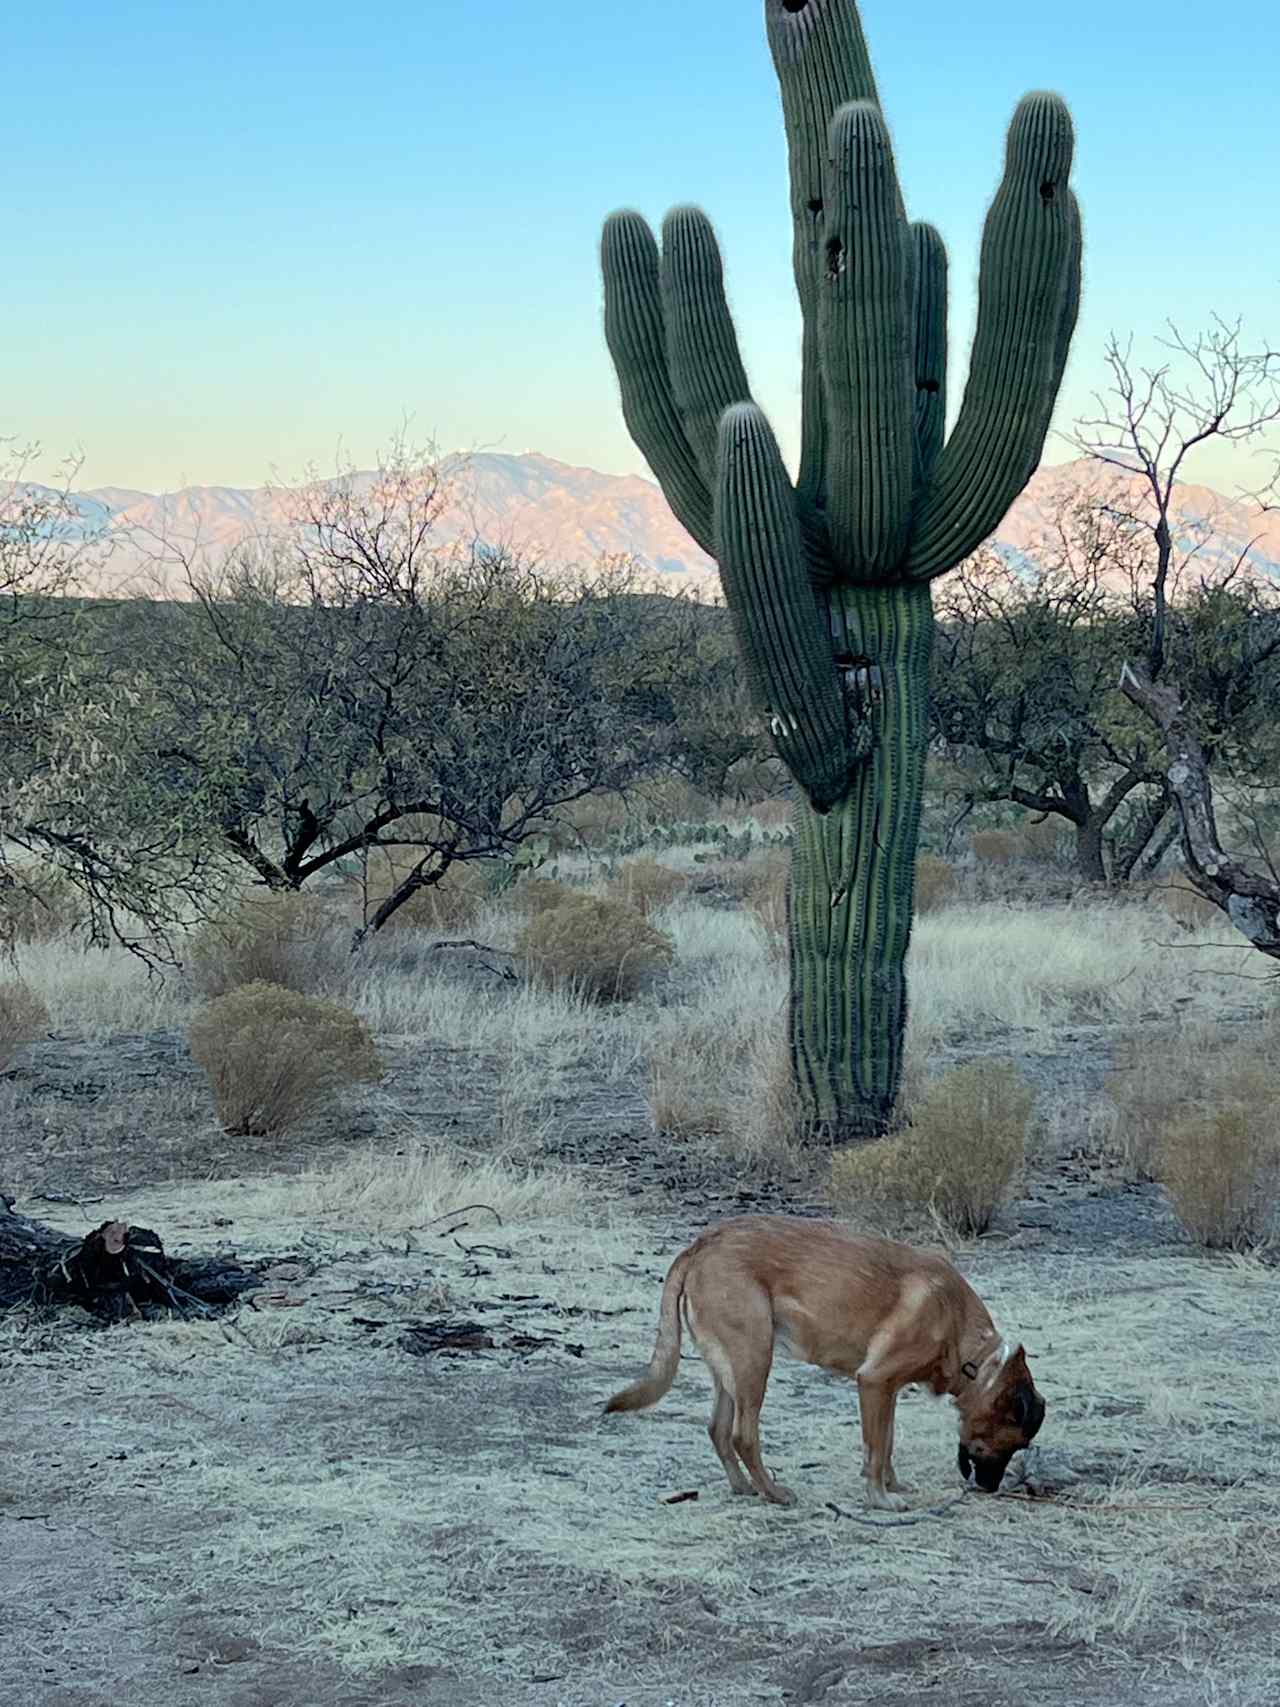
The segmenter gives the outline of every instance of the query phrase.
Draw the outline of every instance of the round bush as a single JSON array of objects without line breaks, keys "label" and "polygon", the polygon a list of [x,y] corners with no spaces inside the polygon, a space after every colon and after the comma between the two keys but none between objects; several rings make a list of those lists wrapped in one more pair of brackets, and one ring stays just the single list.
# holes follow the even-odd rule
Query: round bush
[{"label": "round bush", "polygon": [[51,1020],[47,1006],[40,996],[21,980],[0,981],[0,1068],[5,1067],[19,1048],[37,1039],[50,1030]]},{"label": "round bush", "polygon": [[629,999],[658,973],[669,967],[674,958],[674,945],[670,937],[652,926],[637,909],[615,899],[583,895],[563,903],[529,920],[517,939],[517,952],[525,959],[531,975],[550,988],[569,989],[589,999],[605,1002]]},{"label": "round bush", "polygon": [[370,1032],[360,1017],[337,1004],[258,981],[216,999],[189,1023],[188,1040],[192,1056],[209,1078],[220,1123],[232,1135],[270,1136],[287,1130],[331,1100],[338,1088],[359,1082],[376,1082],[383,1072]]}]

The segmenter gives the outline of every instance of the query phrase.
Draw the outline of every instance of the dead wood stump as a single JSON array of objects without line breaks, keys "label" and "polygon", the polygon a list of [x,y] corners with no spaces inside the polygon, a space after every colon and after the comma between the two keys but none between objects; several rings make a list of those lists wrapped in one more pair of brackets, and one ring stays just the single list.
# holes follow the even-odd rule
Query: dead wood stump
[{"label": "dead wood stump", "polygon": [[152,1230],[108,1220],[78,1240],[13,1211],[13,1199],[0,1192],[0,1311],[24,1306],[47,1307],[77,1305],[109,1321],[149,1314],[215,1315],[261,1282],[257,1273],[225,1258],[173,1259],[166,1254],[159,1236]]}]

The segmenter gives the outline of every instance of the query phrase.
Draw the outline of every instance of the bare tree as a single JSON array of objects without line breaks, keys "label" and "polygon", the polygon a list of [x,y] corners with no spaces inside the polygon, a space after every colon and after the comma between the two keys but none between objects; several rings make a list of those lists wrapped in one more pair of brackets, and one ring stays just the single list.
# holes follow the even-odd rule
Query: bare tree
[{"label": "bare tree", "polygon": [[[1130,349],[1113,340],[1106,353],[1113,381],[1096,417],[1078,423],[1077,441],[1091,456],[1141,478],[1146,501],[1132,518],[1150,531],[1155,548],[1149,644],[1142,659],[1127,658],[1119,675],[1122,691],[1162,732],[1166,781],[1180,817],[1182,853],[1188,874],[1198,890],[1224,910],[1242,934],[1265,954],[1280,953],[1280,885],[1273,870],[1258,872],[1223,848],[1215,813],[1211,766],[1216,752],[1185,684],[1166,680],[1172,605],[1170,596],[1177,559],[1175,523],[1176,488],[1194,451],[1212,441],[1253,446],[1270,459],[1275,457],[1270,431],[1280,419],[1280,350],[1244,347],[1239,324],[1216,320],[1208,330],[1190,339],[1173,327],[1163,345],[1169,357],[1153,368],[1134,368]],[[1252,610],[1240,644],[1216,670],[1216,696],[1225,709],[1259,699],[1259,685],[1280,652],[1280,612],[1263,597]],[[1275,463],[1271,478],[1249,494],[1259,517],[1276,502]],[[1226,584],[1246,574],[1254,542],[1249,540],[1227,569]]]},{"label": "bare tree", "polygon": [[153,821],[194,813],[221,846],[270,888],[298,889],[325,871],[380,849],[399,864],[390,891],[375,908],[368,927],[377,931],[417,891],[438,882],[456,861],[517,859],[555,824],[557,814],[588,793],[622,792],[669,763],[673,736],[663,710],[686,667],[693,636],[690,608],[677,601],[644,599],[627,564],[611,564],[573,577],[553,576],[507,551],[440,545],[433,531],[446,494],[437,464],[400,459],[371,475],[313,483],[298,496],[293,532],[272,548],[245,548],[213,572],[185,564],[191,600],[139,608],[133,615],[148,627],[149,689],[138,750],[148,755],[137,781]]}]

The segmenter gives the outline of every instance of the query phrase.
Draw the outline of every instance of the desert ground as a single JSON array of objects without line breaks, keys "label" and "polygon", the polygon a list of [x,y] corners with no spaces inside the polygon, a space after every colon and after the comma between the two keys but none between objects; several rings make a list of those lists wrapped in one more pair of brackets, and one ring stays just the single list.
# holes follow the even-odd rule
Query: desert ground
[{"label": "desert ground", "polygon": [[[691,883],[653,916],[677,947],[671,973],[629,1003],[595,1007],[511,977],[512,910],[495,901],[464,932],[490,949],[437,952],[430,931],[402,928],[344,972],[343,997],[374,1029],[387,1077],[286,1138],[234,1140],[221,1131],[183,1030],[198,998],[177,973],[158,979],[126,954],[51,940],[20,949],[21,973],[49,1004],[53,1028],[0,1075],[0,1183],[22,1211],[76,1234],[112,1216],[157,1229],[173,1254],[229,1252],[262,1269],[262,1286],[225,1317],[101,1325],[74,1313],[11,1312],[0,1324],[0,1698],[21,1707],[420,1707],[693,1707],[699,1703],[1256,1704],[1280,1698],[1280,1272],[1267,1252],[1205,1253],[1182,1230],[1162,1189],[1130,1167],[1117,1074],[1258,1032],[1276,992],[1221,924],[1179,926],[1153,900],[1023,893],[1001,900],[973,882],[918,921],[912,952],[911,1070],[925,1077],[986,1055],[1014,1060],[1038,1099],[1027,1163],[988,1235],[945,1244],[1008,1333],[1024,1340],[1049,1411],[1033,1469],[1018,1462],[996,1497],[961,1491],[951,1407],[913,1394],[901,1402],[896,1463],[913,1489],[909,1522],[887,1522],[861,1505],[856,1393],[849,1384],[780,1359],[762,1416],[766,1462],[800,1494],[794,1510],[732,1497],[705,1435],[710,1385],[690,1345],[668,1399],[644,1415],[603,1418],[600,1407],[649,1357],[661,1280],[673,1255],[711,1219],[746,1210],[828,1215],[827,1161],[778,1140],[765,1091],[780,1030],[786,973],[766,910],[745,908],[686,847],[657,853]],[[922,1224],[909,1235],[937,1245],[944,1229]]]}]

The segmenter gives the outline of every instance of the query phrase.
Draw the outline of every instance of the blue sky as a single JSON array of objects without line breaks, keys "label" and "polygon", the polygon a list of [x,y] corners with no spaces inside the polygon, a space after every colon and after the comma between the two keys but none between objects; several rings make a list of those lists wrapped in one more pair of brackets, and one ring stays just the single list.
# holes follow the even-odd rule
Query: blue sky
[{"label": "blue sky", "polygon": [[[601,218],[616,205],[635,205],[656,220],[672,202],[699,201],[717,223],[752,383],[791,451],[798,396],[798,316],[791,288],[784,143],[760,0],[611,0],[588,6],[521,0],[375,0],[359,10],[324,0],[222,0],[215,6],[51,0],[10,20],[0,143],[6,163],[5,345],[0,433],[41,441],[49,458],[80,448],[86,484],[251,483],[333,468],[339,447],[365,463],[407,417],[411,435],[447,447],[533,449],[612,471],[643,468],[623,429],[602,335],[596,249]],[[1025,1],[865,0],[862,7],[910,213],[940,225],[952,255],[953,394],[967,357],[981,221],[997,180],[1008,116],[1026,88],[1056,87],[1071,103],[1079,138],[1076,179],[1086,222],[1086,298],[1059,417],[1064,426],[1088,405],[1108,331],[1154,332],[1168,315],[1193,328],[1216,309],[1280,340],[1278,55],[1280,18],[1272,0],[1136,0],[1029,6]],[[1199,472],[1223,484],[1235,470],[1213,458]]]}]

